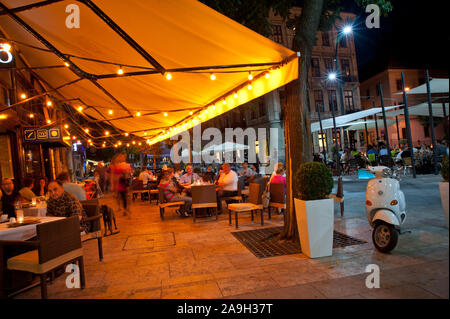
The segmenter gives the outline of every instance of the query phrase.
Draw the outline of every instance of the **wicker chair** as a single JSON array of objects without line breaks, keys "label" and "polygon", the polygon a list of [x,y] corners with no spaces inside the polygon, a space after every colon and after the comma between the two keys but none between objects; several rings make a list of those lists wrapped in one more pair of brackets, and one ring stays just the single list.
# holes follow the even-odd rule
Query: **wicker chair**
[{"label": "wicker chair", "polygon": [[86,213],[87,217],[86,222],[90,223],[89,224],[89,232],[81,237],[83,242],[93,239],[97,239],[98,245],[99,260],[102,261],[103,259],[103,254],[102,239],[103,237],[101,229],[101,220],[102,216],[100,213],[100,207],[98,199],[91,200],[81,201],[83,208]]},{"label": "wicker chair", "polygon": [[231,212],[234,212],[235,216],[235,224],[236,230],[238,227],[238,214],[242,213],[251,212],[252,222],[254,219],[254,212],[259,211],[261,215],[261,225],[264,225],[263,214],[263,210],[262,199],[260,195],[260,189],[261,185],[257,183],[251,183],[249,189],[249,203],[236,203],[228,205],[229,219],[229,225],[232,226],[231,216]]},{"label": "wicker chair", "polygon": [[272,208],[276,208],[277,210],[286,209],[286,201],[285,194],[284,183],[269,183],[270,200],[268,208],[268,213],[269,221],[271,218],[271,210]]},{"label": "wicker chair", "polygon": [[196,221],[196,209],[205,208],[214,208],[216,220],[218,219],[217,207],[216,192],[216,185],[202,185],[200,186],[195,186],[191,187],[192,198],[193,220],[194,224]]},{"label": "wicker chair", "polygon": [[178,208],[186,203],[183,201],[171,202],[167,202],[164,195],[164,189],[160,187],[158,188],[159,192],[159,201],[158,205],[160,210],[160,217],[163,221],[164,219],[165,208],[170,207],[178,207]]},{"label": "wicker chair", "polygon": [[8,259],[6,269],[33,273],[40,276],[41,296],[43,299],[47,299],[47,275],[52,271],[60,267],[77,261],[80,271],[80,280],[81,288],[85,288],[85,278],[83,256],[83,252],[81,243],[80,228],[78,216],[73,216],[68,218],[46,223],[36,225],[37,233],[37,241],[16,241],[20,245],[29,245],[38,248],[28,252]]}]

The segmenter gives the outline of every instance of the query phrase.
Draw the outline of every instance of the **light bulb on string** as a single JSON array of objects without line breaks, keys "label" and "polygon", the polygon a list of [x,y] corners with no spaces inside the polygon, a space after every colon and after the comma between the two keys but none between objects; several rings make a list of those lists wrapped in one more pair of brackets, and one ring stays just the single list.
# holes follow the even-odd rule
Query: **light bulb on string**
[{"label": "light bulb on string", "polygon": [[236,93],[234,93],[234,98],[238,98],[238,94]]},{"label": "light bulb on string", "polygon": [[85,130],[86,133],[89,133],[89,129],[87,127]]},{"label": "light bulb on string", "polygon": [[30,119],[31,118],[34,118],[34,114],[30,113],[32,114],[29,114]]},{"label": "light bulb on string", "polygon": [[65,123],[64,128],[68,129],[70,127],[68,126],[70,125],[66,124]]},{"label": "light bulb on string", "polygon": [[77,110],[80,112],[84,111],[83,110],[83,107],[81,106],[79,106]]},{"label": "light bulb on string", "polygon": [[191,115],[193,115],[193,112],[191,111],[188,113]]},{"label": "light bulb on string", "polygon": [[212,80],[215,80],[216,78],[215,74],[213,72],[210,76],[211,81]]},{"label": "light bulb on string", "polygon": [[128,136],[129,136],[129,133],[126,133],[123,135]]},{"label": "light bulb on string", "polygon": [[67,62],[64,62],[65,66],[68,67],[71,65]]},{"label": "light bulb on string", "polygon": [[122,142],[120,141],[119,140],[118,145],[122,145]]},{"label": "light bulb on string", "polygon": [[250,83],[247,88],[249,89],[247,90],[252,90],[252,85]]},{"label": "light bulb on string", "polygon": [[50,124],[51,122],[51,120],[47,120],[47,124]]},{"label": "light bulb on string", "polygon": [[124,72],[121,66],[120,66],[117,72],[118,75],[123,75]]},{"label": "light bulb on string", "polygon": [[169,113],[165,112],[162,114],[166,117],[169,115],[167,114]]},{"label": "light bulb on string", "polygon": [[105,131],[105,135],[108,136],[109,135],[109,131]]},{"label": "light bulb on string", "polygon": [[168,74],[167,72],[165,76],[167,80],[171,80],[172,78],[172,76],[170,72],[168,72]]},{"label": "light bulb on string", "polygon": [[26,99],[27,97],[28,96],[24,93],[23,92],[20,96],[21,99]]},{"label": "light bulb on string", "polygon": [[141,112],[137,112],[136,115],[138,117],[142,116],[141,115]]},{"label": "light bulb on string", "polygon": [[253,74],[252,76],[251,72],[249,72],[248,79],[249,80],[251,81],[253,78]]},{"label": "light bulb on string", "polygon": [[267,79],[271,78],[270,77],[270,76],[269,72],[266,72],[265,77]]},{"label": "light bulb on string", "polygon": [[109,115],[113,115],[113,110],[110,110],[108,111]]}]

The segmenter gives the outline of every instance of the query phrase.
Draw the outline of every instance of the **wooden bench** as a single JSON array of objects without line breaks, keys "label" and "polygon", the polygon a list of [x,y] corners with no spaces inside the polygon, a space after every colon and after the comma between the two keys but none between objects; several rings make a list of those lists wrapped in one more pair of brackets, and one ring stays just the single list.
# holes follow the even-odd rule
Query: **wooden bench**
[{"label": "wooden bench", "polygon": [[158,188],[159,201],[158,205],[160,210],[160,214],[161,220],[165,220],[164,219],[165,208],[170,207],[179,207],[186,204],[185,203],[184,201],[170,202],[166,202],[162,188]]}]

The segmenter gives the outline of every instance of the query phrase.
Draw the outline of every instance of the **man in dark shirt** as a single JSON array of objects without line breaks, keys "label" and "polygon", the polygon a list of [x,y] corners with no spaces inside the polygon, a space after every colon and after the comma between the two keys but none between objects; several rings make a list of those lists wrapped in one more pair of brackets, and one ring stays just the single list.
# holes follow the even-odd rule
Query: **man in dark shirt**
[{"label": "man in dark shirt", "polygon": [[2,195],[1,199],[3,214],[8,214],[8,218],[12,217],[16,217],[15,214],[15,204],[19,199],[20,201],[20,196],[18,192],[14,189],[14,185],[11,179],[6,178],[2,180],[1,191],[2,189]]}]

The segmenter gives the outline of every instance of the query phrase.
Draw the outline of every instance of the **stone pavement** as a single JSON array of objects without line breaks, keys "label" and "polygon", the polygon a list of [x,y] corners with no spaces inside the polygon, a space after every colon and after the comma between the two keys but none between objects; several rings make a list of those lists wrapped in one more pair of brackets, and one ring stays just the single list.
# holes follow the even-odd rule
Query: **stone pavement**
[{"label": "stone pavement", "polygon": [[[381,254],[375,250],[371,241],[371,230],[366,219],[364,206],[366,181],[343,181],[346,201],[344,218],[340,216],[338,205],[335,206],[335,229],[354,237],[365,240],[366,244],[334,249],[332,257],[309,259],[300,254],[258,259],[230,234],[235,228],[228,225],[228,215],[219,215],[219,222],[211,218],[199,218],[195,225],[190,218],[178,217],[172,208],[167,210],[165,220],[161,222],[157,205],[137,200],[133,205],[131,218],[116,216],[120,234],[104,238],[104,262],[99,262],[96,239],[84,243],[87,288],[83,290],[66,288],[65,282],[67,274],[58,277],[48,288],[49,298],[169,298],[182,299],[205,298],[287,298],[291,299],[304,298],[449,298],[449,238],[441,206],[438,185],[441,177],[430,175],[404,179],[401,183],[407,202],[408,215],[404,226],[413,232],[400,236],[397,248],[390,254]],[[365,286],[366,276],[365,269],[370,263],[380,266],[380,289],[370,289]],[[257,217],[252,224],[249,214],[239,217],[241,231],[260,228]],[[265,228],[283,225],[282,215],[274,215],[271,221],[265,221]],[[40,298],[40,289],[36,287],[15,298]],[[117,207],[110,194],[103,202]]]}]

